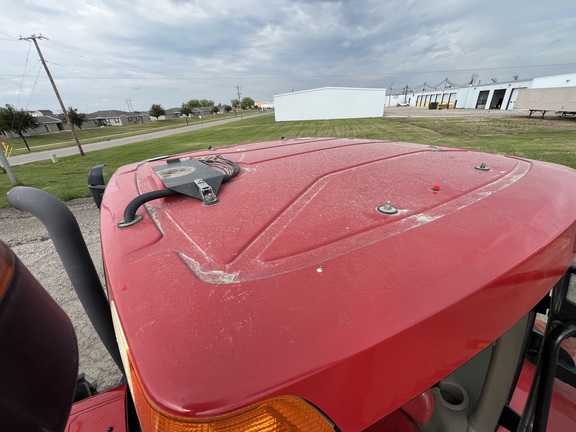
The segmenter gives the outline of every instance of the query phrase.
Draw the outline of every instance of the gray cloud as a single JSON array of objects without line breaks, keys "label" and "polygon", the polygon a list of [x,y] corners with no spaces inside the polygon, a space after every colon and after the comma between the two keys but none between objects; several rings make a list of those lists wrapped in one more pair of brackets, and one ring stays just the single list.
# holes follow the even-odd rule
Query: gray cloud
[{"label": "gray cloud", "polygon": [[384,2],[378,0],[344,1],[279,0],[275,1],[222,0],[217,2],[182,0],[135,1],[128,3],[117,0],[66,0],[50,3],[38,0],[17,1],[8,0],[0,17],[0,52],[3,58],[0,73],[0,102],[32,108],[60,110],[42,70],[36,82],[38,59],[35,51],[17,37],[41,33],[50,39],[39,42],[66,103],[87,111],[105,108],[120,108],[129,97],[135,109],[147,110],[152,103],[160,103],[166,107],[178,106],[191,98],[207,98],[226,104],[235,96],[235,85],[243,86],[243,94],[258,100],[271,100],[274,94],[322,86],[388,87],[394,82],[394,88],[423,83],[435,84],[447,77],[458,83],[466,83],[474,71],[485,81],[494,78],[504,81],[518,75],[523,78],[576,71],[576,54],[572,47],[576,29],[572,1],[560,0],[550,4],[527,4],[518,0],[507,1],[433,0],[426,2],[415,0]]}]

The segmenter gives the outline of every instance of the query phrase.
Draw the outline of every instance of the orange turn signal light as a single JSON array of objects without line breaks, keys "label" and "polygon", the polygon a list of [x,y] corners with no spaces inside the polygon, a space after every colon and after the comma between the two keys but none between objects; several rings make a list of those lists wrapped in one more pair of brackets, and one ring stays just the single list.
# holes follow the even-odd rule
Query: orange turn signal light
[{"label": "orange turn signal light", "polygon": [[5,243],[0,242],[0,299],[10,282],[12,277],[14,260],[13,253]]},{"label": "orange turn signal light", "polygon": [[136,372],[130,364],[130,374],[132,378],[132,387],[134,399],[143,432],[237,432],[241,431],[252,432],[293,432],[297,431],[310,432],[334,432],[333,426],[320,412],[302,399],[292,396],[283,396],[260,402],[227,414],[208,418],[188,418],[175,416],[161,411],[150,402],[143,391]]}]

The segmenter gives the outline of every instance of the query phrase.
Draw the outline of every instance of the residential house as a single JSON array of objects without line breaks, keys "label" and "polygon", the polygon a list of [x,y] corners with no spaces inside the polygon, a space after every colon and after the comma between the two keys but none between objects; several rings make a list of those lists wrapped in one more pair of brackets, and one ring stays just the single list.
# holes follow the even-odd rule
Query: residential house
[{"label": "residential house", "polygon": [[141,124],[150,121],[150,117],[147,113],[137,112],[128,112],[117,110],[106,110],[102,111],[98,111],[87,115],[88,120],[83,127],[121,126],[124,125]]},{"label": "residential house", "polygon": [[[207,107],[193,108],[192,107],[190,117],[200,118],[207,115],[213,114],[214,106]],[[164,119],[179,118],[185,116],[181,112],[181,108],[171,108],[166,110],[166,115],[165,113]]]},{"label": "residential house", "polygon": [[28,131],[28,135],[54,132],[58,132],[64,130],[64,123],[60,116],[54,113],[50,110],[38,110],[34,111],[28,111],[35,119],[38,123],[39,127]]},{"label": "residential house", "polygon": [[[50,110],[37,110],[35,111],[29,111],[29,112],[39,125],[37,128],[31,129],[24,133],[24,136],[46,133],[57,132],[65,130],[64,124],[59,115],[55,114]],[[19,136],[12,131],[2,131],[2,138],[13,138]]]},{"label": "residential house", "polygon": [[182,116],[181,112],[181,108],[169,108],[171,109],[166,109],[165,112],[164,119],[168,119],[179,118]]}]

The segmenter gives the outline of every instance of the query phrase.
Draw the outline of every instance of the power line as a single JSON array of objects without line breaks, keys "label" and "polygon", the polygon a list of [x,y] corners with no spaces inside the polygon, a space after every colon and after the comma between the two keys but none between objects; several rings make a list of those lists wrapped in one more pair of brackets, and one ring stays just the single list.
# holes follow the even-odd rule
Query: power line
[{"label": "power line", "polygon": [[[465,72],[483,70],[495,70],[519,68],[533,68],[548,67],[569,66],[576,65],[576,63],[559,63],[555,64],[531,65],[512,65],[493,67],[479,67],[460,69],[428,70],[417,70],[393,71],[382,73],[359,74],[299,75],[291,75],[285,76],[281,75],[261,76],[243,76],[242,79],[265,79],[288,78],[316,78],[339,77],[385,76],[392,75],[432,73]],[[64,52],[94,61],[109,64],[114,64],[140,72],[144,70],[132,64],[115,58],[74,46],[53,40],[46,42],[50,48]],[[215,80],[238,79],[238,76],[226,76],[224,77],[168,77],[172,79],[204,79]],[[133,79],[166,79],[167,76],[155,77],[151,77],[130,78]],[[66,49],[61,49],[50,45],[57,45]],[[10,35],[0,32],[0,33],[12,38]],[[93,58],[88,58],[83,54],[87,54]],[[63,78],[79,78],[77,77],[60,77]],[[116,79],[116,77],[110,77],[107,79]]]},{"label": "power line", "polygon": [[[298,78],[303,79],[329,78],[348,77],[382,77],[400,75],[431,74],[436,73],[448,73],[469,72],[494,70],[517,69],[530,69],[546,67],[575,66],[576,63],[561,63],[557,64],[527,65],[492,67],[480,67],[461,69],[429,70],[421,71],[422,70],[393,71],[377,73],[361,74],[332,74],[326,75],[322,74],[314,75],[283,75],[239,76],[225,76],[221,77],[209,76],[173,76],[163,75],[130,77],[122,76],[100,76],[96,74],[76,69],[75,70],[89,74],[99,76],[100,79],[113,80],[124,80],[128,81],[141,80],[181,80],[190,81],[206,80],[210,81],[229,80],[236,80],[240,78],[244,80],[288,79]],[[91,77],[71,76],[61,75],[57,78],[66,79],[94,79]],[[14,75],[10,75],[0,74],[0,76],[14,77]],[[203,82],[207,84],[217,85],[211,83]],[[58,65],[64,67],[66,66]]]},{"label": "power line", "polygon": [[81,156],[84,156],[84,152],[79,141],[74,129],[74,127],[70,119],[67,111],[61,98],[55,83],[51,75],[38,44],[37,39],[47,39],[41,35],[37,36],[34,34],[27,38],[20,37],[21,40],[32,41],[34,44],[38,53],[40,60],[43,65],[54,90],[56,96],[59,102],[63,112],[63,115],[68,125],[76,143],[79,150]]},{"label": "power line", "polygon": [[[212,85],[218,85],[204,81],[202,83],[198,80],[210,80],[214,81],[225,80],[257,80],[280,79],[291,79],[295,78],[304,79],[330,78],[347,77],[379,77],[383,78],[387,76],[425,74],[448,72],[469,72],[479,70],[489,70],[512,69],[514,67],[506,67],[502,68],[492,68],[484,69],[480,68],[438,71],[420,71],[398,72],[391,72],[375,74],[348,74],[326,75],[306,75],[284,76],[257,76],[205,77],[196,77],[190,76],[184,77],[168,76],[170,75],[151,77],[153,76],[135,77],[102,76],[89,72],[82,71],[96,76],[100,79],[107,80],[119,80],[132,81],[145,80],[149,81],[154,80],[191,81]],[[57,78],[64,79],[94,79],[93,77],[89,77],[61,75],[57,75]],[[533,66],[533,68],[557,66],[561,66],[576,65],[575,62],[570,64]],[[9,78],[19,77],[21,75],[1,74],[0,75]],[[524,66],[518,66],[519,69]],[[80,71],[79,69],[74,69]]]},{"label": "power line", "polygon": [[38,67],[38,72],[36,78],[34,82],[34,84],[30,93],[30,95],[26,104],[26,110],[28,110],[30,103],[36,87],[40,73],[41,69],[39,68]]},{"label": "power line", "polygon": [[0,35],[1,34],[8,37],[9,39],[0,38],[2,39],[0,40],[11,41],[15,42],[19,40],[19,39],[13,36],[6,33],[0,31]]},{"label": "power line", "polygon": [[74,55],[94,61],[107,64],[115,64],[121,66],[126,67],[135,71],[140,72],[142,68],[135,67],[133,64],[120,60],[98,53],[90,51],[52,40],[51,43],[64,47],[70,50],[88,54],[94,58],[86,57],[83,55],[61,49],[55,48],[53,45],[51,48],[59,51]]},{"label": "power line", "polygon": [[[20,97],[22,92],[22,90],[24,83],[24,79],[28,63],[31,48],[29,44],[29,47],[24,68],[24,74],[22,74],[22,79],[21,81],[17,99],[16,103],[16,107],[18,107],[20,101]],[[16,122],[16,117],[14,117],[12,124],[12,128],[14,125],[15,120]],[[23,117],[22,116],[21,121],[22,122],[23,121]]]},{"label": "power line", "polygon": [[[541,65],[508,65],[500,67],[478,67],[459,69],[431,70],[418,70],[394,71],[383,73],[357,74],[316,75],[302,75],[280,76],[253,76],[241,77],[235,76],[215,78],[216,79],[263,79],[286,78],[317,78],[340,77],[385,76],[390,75],[440,73],[459,72],[471,72],[481,70],[495,70],[521,68],[533,68],[548,67],[569,66],[576,65],[573,61],[572,63],[543,64]],[[132,64],[115,58],[60,42],[51,39],[47,44],[50,45],[58,45],[71,50],[88,54],[96,58],[100,57],[106,60],[91,59],[96,61],[112,63],[123,65],[136,71],[142,71],[142,69]],[[215,79],[212,77],[198,77],[198,79]],[[181,78],[169,77],[173,79],[191,79],[187,77]],[[51,46],[52,49],[58,49],[53,46]],[[157,79],[166,79],[164,77]]]}]

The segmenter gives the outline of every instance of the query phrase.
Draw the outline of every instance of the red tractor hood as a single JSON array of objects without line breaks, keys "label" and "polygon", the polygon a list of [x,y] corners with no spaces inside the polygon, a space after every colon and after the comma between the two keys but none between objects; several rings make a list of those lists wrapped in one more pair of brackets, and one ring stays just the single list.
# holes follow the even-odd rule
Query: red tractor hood
[{"label": "red tractor hood", "polygon": [[193,158],[218,154],[239,164],[240,174],[219,188],[219,203],[208,207],[197,199],[181,195],[151,201],[137,211],[144,219],[129,228],[118,228],[125,206],[137,195],[165,188],[152,168],[167,163],[163,160],[134,164],[118,169],[107,185],[101,212],[102,247],[109,293],[116,307],[134,367],[149,398],[163,410],[179,416],[202,417],[218,415],[275,395],[297,395],[321,408],[342,430],[360,430],[416,396],[479,352],[530,310],[548,291],[574,258],[576,172],[570,168],[506,156],[396,142],[349,139],[307,139],[249,144],[181,155]]}]

